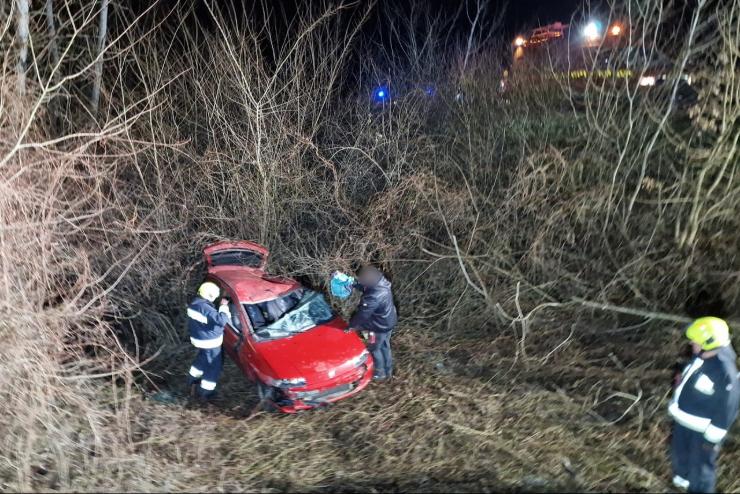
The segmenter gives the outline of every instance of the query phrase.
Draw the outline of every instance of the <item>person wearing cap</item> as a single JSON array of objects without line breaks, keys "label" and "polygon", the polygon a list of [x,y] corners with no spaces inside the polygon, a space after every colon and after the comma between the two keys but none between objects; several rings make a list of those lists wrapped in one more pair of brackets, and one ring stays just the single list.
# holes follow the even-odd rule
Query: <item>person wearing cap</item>
[{"label": "person wearing cap", "polygon": [[740,402],[740,385],[735,352],[731,345],[729,327],[724,320],[714,317],[702,317],[690,324],[686,331],[686,336],[691,343],[694,358],[684,369],[676,387],[668,411],[674,422],[671,444],[671,455],[674,485],[690,492],[715,492],[716,464],[719,451],[737,415]]},{"label": "person wearing cap", "polygon": [[199,397],[206,400],[213,396],[222,368],[222,348],[224,326],[231,323],[231,316],[227,299],[222,298],[219,309],[216,310],[214,303],[220,294],[220,289],[215,283],[205,282],[199,286],[198,294],[187,308],[188,325],[191,343],[198,351],[196,358],[189,370],[188,389],[192,392],[194,386],[199,384],[197,391]]}]

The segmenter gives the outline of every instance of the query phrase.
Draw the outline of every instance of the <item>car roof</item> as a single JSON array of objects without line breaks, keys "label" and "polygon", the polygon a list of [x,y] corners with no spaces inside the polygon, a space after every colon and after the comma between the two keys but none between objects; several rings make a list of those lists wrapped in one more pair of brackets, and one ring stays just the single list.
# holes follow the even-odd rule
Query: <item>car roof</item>
[{"label": "car roof", "polygon": [[267,274],[263,271],[255,268],[231,266],[218,266],[209,268],[209,274],[218,278],[231,288],[241,303],[253,304],[275,299],[301,286],[298,282],[289,278],[274,277]]}]

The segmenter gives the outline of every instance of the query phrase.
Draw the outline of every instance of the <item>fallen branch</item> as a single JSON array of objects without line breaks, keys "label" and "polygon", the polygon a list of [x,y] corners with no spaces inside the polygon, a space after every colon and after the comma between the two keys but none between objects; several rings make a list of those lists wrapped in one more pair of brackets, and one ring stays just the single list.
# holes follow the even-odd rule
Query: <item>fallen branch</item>
[{"label": "fallen branch", "polygon": [[[577,297],[573,297],[572,301],[587,307],[601,310],[627,314],[650,319],[656,319],[687,324],[694,320],[688,317],[662,312],[652,311],[614,305],[606,303],[599,303],[585,300]],[[740,321],[730,320],[726,322],[731,326],[740,327]]]}]

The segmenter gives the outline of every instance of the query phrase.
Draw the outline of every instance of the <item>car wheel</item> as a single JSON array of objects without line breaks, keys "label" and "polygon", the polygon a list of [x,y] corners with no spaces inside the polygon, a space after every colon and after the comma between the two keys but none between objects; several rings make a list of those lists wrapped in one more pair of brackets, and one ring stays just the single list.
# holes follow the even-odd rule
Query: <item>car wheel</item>
[{"label": "car wheel", "polygon": [[258,394],[260,401],[260,405],[263,410],[270,413],[278,411],[278,407],[276,406],[274,401],[275,397],[275,389],[264,384],[264,383],[257,381],[257,388]]}]

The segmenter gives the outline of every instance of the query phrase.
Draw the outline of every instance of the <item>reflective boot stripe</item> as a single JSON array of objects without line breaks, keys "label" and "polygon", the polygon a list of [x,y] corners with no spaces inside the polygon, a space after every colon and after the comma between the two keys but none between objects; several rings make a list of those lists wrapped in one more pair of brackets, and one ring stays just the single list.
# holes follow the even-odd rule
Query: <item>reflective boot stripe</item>
[{"label": "reflective boot stripe", "polygon": [[189,371],[189,374],[191,377],[198,378],[202,377],[204,373],[205,372],[193,366],[192,365]]},{"label": "reflective boot stripe", "polygon": [[204,380],[202,380],[200,386],[203,389],[207,391],[212,391],[214,390],[216,386],[216,382]]},{"label": "reflective boot stripe", "polygon": [[688,489],[690,484],[688,480],[677,475],[672,478],[673,485],[681,489],[687,490]]}]

